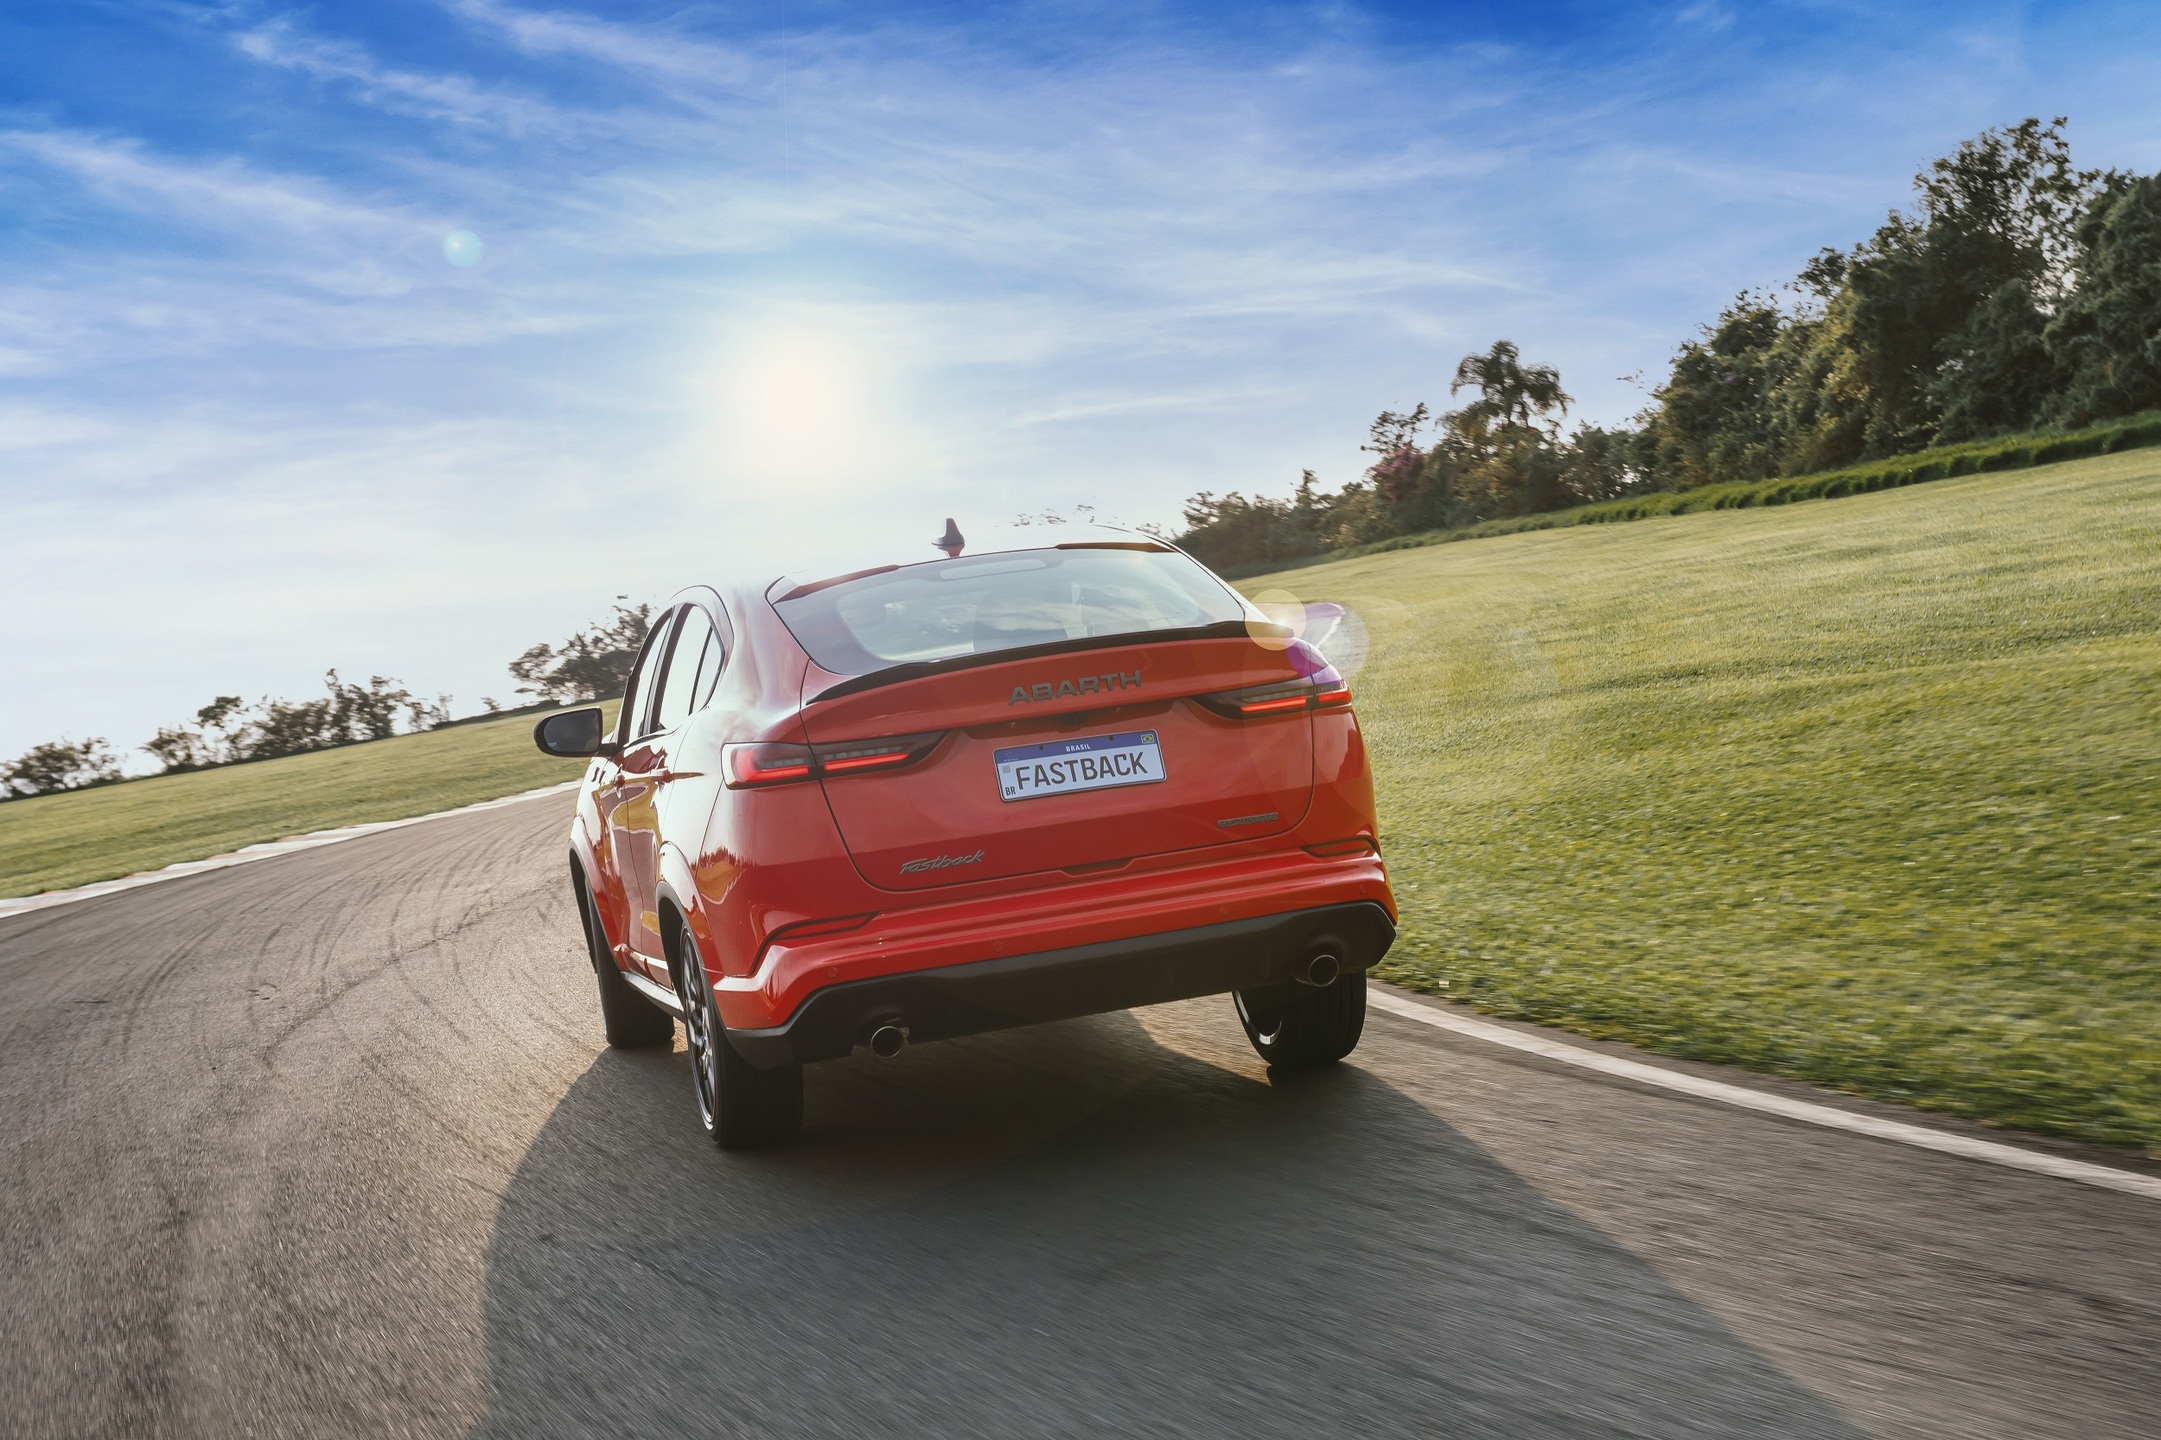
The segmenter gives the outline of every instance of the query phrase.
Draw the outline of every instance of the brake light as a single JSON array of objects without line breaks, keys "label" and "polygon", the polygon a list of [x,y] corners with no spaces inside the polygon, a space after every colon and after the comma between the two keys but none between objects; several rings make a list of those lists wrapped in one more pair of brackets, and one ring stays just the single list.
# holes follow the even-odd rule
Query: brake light
[{"label": "brake light", "polygon": [[822,774],[831,774],[893,768],[909,764],[923,757],[943,737],[941,733],[924,736],[905,736],[873,741],[835,743],[813,747],[817,765]]},{"label": "brake light", "polygon": [[813,773],[813,756],[809,747],[783,743],[748,743],[723,746],[723,761],[726,785],[730,788],[750,788],[790,783],[810,778]]},{"label": "brake light", "polygon": [[906,763],[910,757],[904,752],[877,752],[866,754],[857,754],[823,760],[820,765],[821,773],[837,773],[855,770],[879,768]]},{"label": "brake light", "polygon": [[732,744],[723,747],[726,784],[731,788],[751,788],[797,782],[815,777],[900,768],[925,758],[943,738],[945,731],[872,740],[839,742],[810,746],[781,743]]},{"label": "brake light", "polygon": [[1352,704],[1349,684],[1331,667],[1324,667],[1318,671],[1293,681],[1196,697],[1202,705],[1214,712],[1232,718],[1257,718],[1300,711],[1344,708]]}]

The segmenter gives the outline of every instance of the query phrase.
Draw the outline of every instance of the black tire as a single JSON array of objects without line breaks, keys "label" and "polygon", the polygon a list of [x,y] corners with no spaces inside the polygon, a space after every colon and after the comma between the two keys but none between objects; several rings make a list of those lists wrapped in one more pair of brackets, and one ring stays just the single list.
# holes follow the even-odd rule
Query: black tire
[{"label": "black tire", "polygon": [[801,1128],[803,1112],[802,1066],[796,1063],[764,1070],[751,1066],[727,1040],[695,939],[686,924],[679,929],[678,990],[685,1008],[684,1026],[690,1054],[696,1102],[702,1125],[715,1144],[725,1149],[739,1149],[774,1143],[792,1136]]},{"label": "black tire", "polygon": [[1245,992],[1234,992],[1233,999],[1242,1027],[1255,1050],[1272,1069],[1292,1070],[1334,1063],[1351,1053],[1361,1037],[1366,1009],[1366,980],[1363,973],[1352,971],[1325,988],[1302,988],[1287,998],[1280,990],[1258,998],[1267,1003],[1258,1003]]},{"label": "black tire", "polygon": [[632,988],[619,969],[582,877],[576,881],[578,906],[587,944],[589,958],[597,978],[604,1031],[609,1047],[620,1049],[647,1049],[673,1045],[674,1027],[672,1016]]}]

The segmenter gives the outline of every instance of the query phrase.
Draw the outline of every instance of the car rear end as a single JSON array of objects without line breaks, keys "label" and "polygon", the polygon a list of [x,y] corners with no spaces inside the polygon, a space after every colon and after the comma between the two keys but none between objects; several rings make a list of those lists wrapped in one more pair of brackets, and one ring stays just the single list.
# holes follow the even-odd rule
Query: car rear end
[{"label": "car rear end", "polygon": [[719,999],[731,1040],[753,1064],[780,1065],[841,1055],[860,1044],[892,1045],[1215,993],[1239,993],[1243,1015],[1356,981],[1393,939],[1395,911],[1378,851],[1369,772],[1346,682],[1318,652],[1246,606],[1226,585],[1180,551],[1141,536],[1123,536],[977,554],[840,576],[784,579],[765,596],[805,656],[798,741],[729,745],[723,763],[734,790],[817,785],[852,874],[846,928],[778,935]]}]

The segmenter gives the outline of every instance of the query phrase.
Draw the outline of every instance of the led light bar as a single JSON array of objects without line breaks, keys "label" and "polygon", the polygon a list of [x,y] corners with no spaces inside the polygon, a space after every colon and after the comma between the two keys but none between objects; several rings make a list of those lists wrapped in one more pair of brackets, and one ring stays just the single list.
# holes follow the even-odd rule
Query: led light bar
[{"label": "led light bar", "polygon": [[729,788],[740,789],[791,783],[811,778],[814,773],[814,758],[810,747],[783,743],[726,744],[723,748],[724,780]]},{"label": "led light bar", "polygon": [[777,742],[734,744],[723,746],[725,782],[730,788],[740,789],[793,783],[819,777],[901,768],[918,762],[934,750],[946,732],[921,734],[807,746]]},{"label": "led light bar", "polygon": [[1201,704],[1213,712],[1234,719],[1258,718],[1305,711],[1347,708],[1352,700],[1350,686],[1331,666],[1293,681],[1196,697]]}]

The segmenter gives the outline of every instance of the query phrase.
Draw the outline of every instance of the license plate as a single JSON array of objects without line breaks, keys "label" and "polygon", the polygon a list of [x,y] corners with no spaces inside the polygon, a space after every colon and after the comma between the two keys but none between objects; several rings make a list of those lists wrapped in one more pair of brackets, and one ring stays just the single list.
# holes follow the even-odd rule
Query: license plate
[{"label": "license plate", "polygon": [[1043,796],[1159,782],[1166,778],[1156,731],[1075,738],[993,751],[1002,799],[1010,802]]}]

